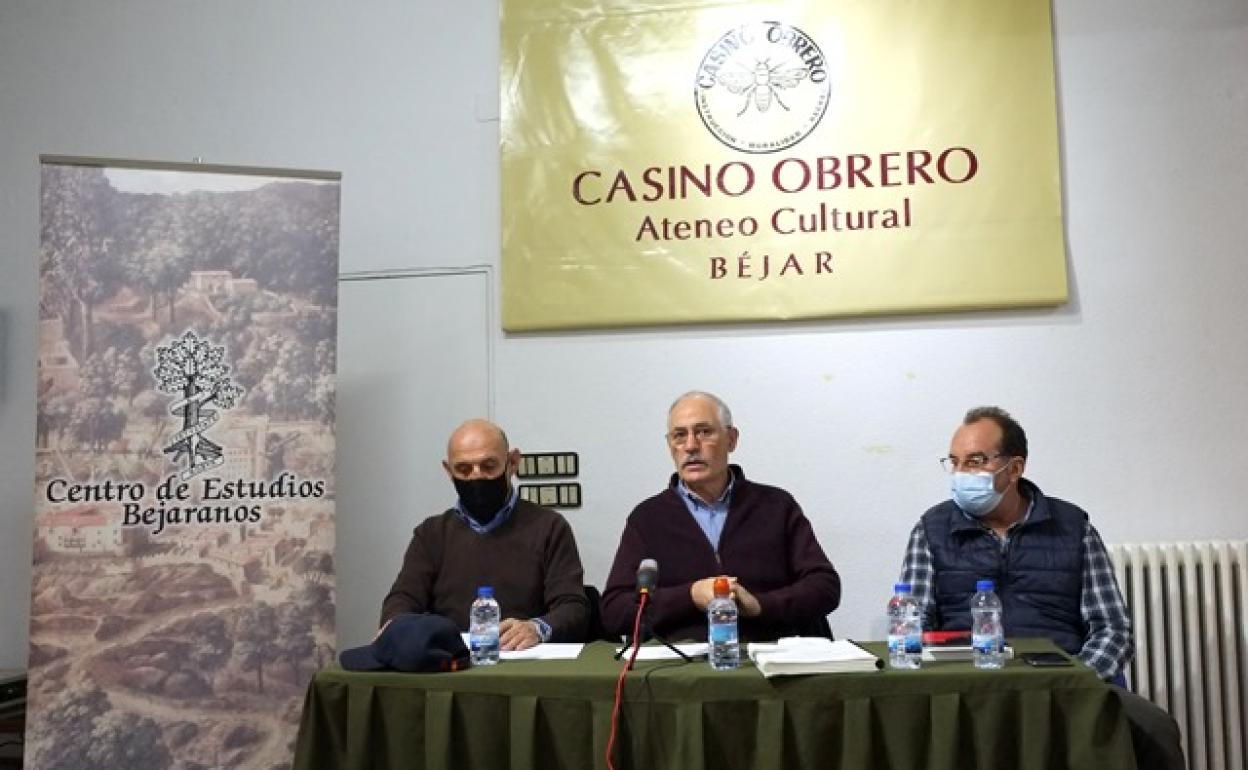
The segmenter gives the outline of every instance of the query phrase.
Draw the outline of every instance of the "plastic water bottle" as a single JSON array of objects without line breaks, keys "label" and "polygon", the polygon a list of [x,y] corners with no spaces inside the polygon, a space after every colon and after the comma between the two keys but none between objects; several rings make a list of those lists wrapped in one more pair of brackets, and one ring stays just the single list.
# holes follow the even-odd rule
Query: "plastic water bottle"
[{"label": "plastic water bottle", "polygon": [[922,648],[922,629],[919,605],[911,594],[912,584],[899,582],[895,584],[895,592],[888,604],[888,643],[890,667],[897,669],[916,669],[920,667]]},{"label": "plastic water bottle", "polygon": [[979,580],[976,585],[977,591],[971,601],[973,662],[976,668],[985,669],[1001,669],[1004,664],[1004,633],[1002,615],[1002,605],[994,590],[994,582],[990,580]]},{"label": "plastic water bottle", "polygon": [[727,577],[717,577],[713,584],[714,597],[708,605],[708,657],[711,667],[718,670],[736,669],[739,665],[738,610],[735,602],[730,596],[730,586]]},{"label": "plastic water bottle", "polygon": [[499,628],[501,617],[501,609],[495,598],[492,586],[480,586],[477,591],[477,596],[470,608],[470,626],[469,631],[471,660],[473,665],[492,665],[498,663],[500,646],[499,639]]}]

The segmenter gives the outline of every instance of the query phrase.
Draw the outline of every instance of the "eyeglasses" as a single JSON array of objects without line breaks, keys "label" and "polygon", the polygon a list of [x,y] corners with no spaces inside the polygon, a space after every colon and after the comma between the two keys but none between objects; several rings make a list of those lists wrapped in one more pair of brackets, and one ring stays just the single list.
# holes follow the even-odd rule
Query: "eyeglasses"
[{"label": "eyeglasses", "polygon": [[1008,458],[1012,456],[1002,453],[998,453],[991,455],[975,452],[960,460],[955,456],[941,457],[939,461],[943,470],[951,474],[958,471],[975,472],[982,470],[991,462],[1000,458]]},{"label": "eyeglasses", "polygon": [[696,425],[692,429],[684,428],[676,428],[665,434],[668,441],[672,446],[680,446],[686,443],[691,434],[698,443],[710,443],[716,441],[721,434],[721,429],[708,425]]}]

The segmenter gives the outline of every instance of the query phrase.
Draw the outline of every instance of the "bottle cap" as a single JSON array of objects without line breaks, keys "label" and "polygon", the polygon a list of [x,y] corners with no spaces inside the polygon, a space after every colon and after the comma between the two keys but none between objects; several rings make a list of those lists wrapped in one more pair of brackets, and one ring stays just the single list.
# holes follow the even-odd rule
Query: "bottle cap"
[{"label": "bottle cap", "polygon": [[713,592],[716,597],[724,596],[725,597],[729,596],[731,592],[730,585],[728,578],[723,576],[715,578],[713,585]]},{"label": "bottle cap", "polygon": [[493,598],[494,594],[494,590],[491,586],[485,585],[487,586],[480,586],[477,590],[477,598]]},{"label": "bottle cap", "polygon": [[912,585],[907,582],[897,582],[894,587],[895,594],[909,594],[912,590]]},{"label": "bottle cap", "polygon": [[995,585],[993,580],[983,579],[977,581],[976,586],[976,590],[979,592],[987,592],[994,591]]}]

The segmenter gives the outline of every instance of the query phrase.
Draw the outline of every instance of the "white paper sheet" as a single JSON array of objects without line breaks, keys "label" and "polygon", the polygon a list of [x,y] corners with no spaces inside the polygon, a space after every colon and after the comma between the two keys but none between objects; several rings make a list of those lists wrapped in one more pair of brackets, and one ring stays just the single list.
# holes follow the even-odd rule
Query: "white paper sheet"
[{"label": "white paper sheet", "polygon": [[[566,660],[578,658],[584,646],[582,643],[552,643],[548,642],[539,644],[525,650],[500,652],[500,660],[504,661],[517,660]],[[461,637],[465,646],[470,648],[470,634],[461,632]]]},{"label": "white paper sheet", "polygon": [[[635,660],[642,661],[677,660],[681,657],[664,645],[652,645],[648,644],[642,646]],[[693,658],[706,657],[707,653],[707,643],[680,643],[673,645],[686,655]],[[631,657],[631,648],[620,657],[622,659]]]},{"label": "white paper sheet", "polygon": [[[973,659],[973,653],[970,644],[953,646],[946,645],[942,646],[927,646],[923,648],[921,659],[928,662],[947,661],[969,661]],[[1007,644],[1004,648],[1004,657],[1011,660],[1014,656],[1014,649]]]},{"label": "white paper sheet", "polygon": [[568,660],[578,658],[584,646],[580,643],[554,643],[546,642],[524,650],[512,651],[501,651],[500,656],[502,661],[525,660]]}]

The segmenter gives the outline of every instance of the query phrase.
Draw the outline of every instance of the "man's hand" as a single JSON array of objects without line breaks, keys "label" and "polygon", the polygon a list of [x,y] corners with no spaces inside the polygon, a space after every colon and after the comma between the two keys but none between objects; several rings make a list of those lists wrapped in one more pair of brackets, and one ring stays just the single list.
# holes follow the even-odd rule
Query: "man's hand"
[{"label": "man's hand", "polygon": [[732,588],[732,595],[737,603],[742,615],[748,618],[757,617],[761,611],[761,606],[758,600],[752,594],[733,578],[731,582]]},{"label": "man's hand", "polygon": [[[757,617],[761,612],[761,606],[757,598],[740,584],[737,577],[728,577],[730,591],[730,595],[737,603],[742,615],[748,618]],[[697,608],[701,611],[705,611],[710,602],[714,597],[713,589],[715,577],[700,579],[693,583],[690,590],[691,598]]]},{"label": "man's hand", "polygon": [[710,601],[714,598],[713,587],[716,577],[708,577],[697,581],[691,584],[690,593],[691,598],[696,607],[701,611],[705,611]]},{"label": "man's hand", "polygon": [[542,641],[535,624],[531,621],[512,618],[508,618],[501,621],[500,626],[500,649],[504,651],[511,651],[522,650],[532,647]]}]

